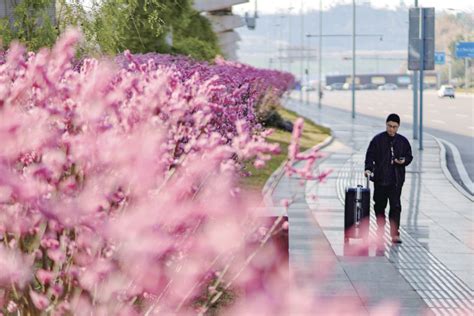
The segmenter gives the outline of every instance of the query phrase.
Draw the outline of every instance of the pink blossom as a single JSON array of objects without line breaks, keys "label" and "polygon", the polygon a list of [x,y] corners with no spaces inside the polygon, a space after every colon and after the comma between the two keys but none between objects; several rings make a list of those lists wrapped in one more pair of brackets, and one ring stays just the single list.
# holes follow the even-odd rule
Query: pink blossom
[{"label": "pink blossom", "polygon": [[288,208],[291,203],[292,202],[288,199],[282,199],[280,202],[280,203],[283,207]]},{"label": "pink blossom", "polygon": [[38,269],[36,273],[36,276],[40,283],[45,284],[50,284],[54,279],[54,274],[53,272],[42,269]]},{"label": "pink blossom", "polygon": [[44,310],[48,307],[50,303],[49,300],[46,295],[38,293],[32,290],[30,290],[29,293],[32,301],[35,307],[40,310]]},{"label": "pink blossom", "polygon": [[66,258],[66,256],[62,250],[58,249],[48,249],[47,252],[48,257],[56,263],[60,264],[64,262]]},{"label": "pink blossom", "polygon": [[[232,287],[237,290],[258,289],[241,308],[243,313],[270,314],[288,310],[291,299],[280,289],[289,274],[274,265],[277,252],[272,245],[261,247],[262,256],[248,262],[247,258],[253,246],[261,243],[270,230],[257,220],[260,197],[238,187],[243,163],[249,160],[260,168],[280,150],[278,144],[270,144],[265,139],[271,132],[263,130],[257,119],[256,107],[266,95],[281,96],[295,81],[291,74],[257,68],[218,58],[214,64],[197,62],[185,57],[156,54],[135,55],[127,52],[109,61],[92,59],[73,61],[74,46],[82,36],[73,30],[64,34],[53,48],[26,55],[20,46],[14,45],[0,63],[0,220],[0,233],[8,237],[9,247],[0,246],[0,286],[10,291],[12,283],[21,290],[30,285],[35,289],[34,272],[40,284],[47,285],[44,293],[30,291],[31,299],[37,309],[49,309],[48,295],[57,299],[50,312],[58,314],[76,311],[85,314],[110,315],[143,314],[148,310],[165,314],[194,314],[193,301],[205,291],[216,294],[217,288],[209,282],[220,275],[224,283],[234,278]],[[303,122],[301,118],[295,125],[287,170],[310,179],[316,179],[311,170],[319,154],[315,151],[305,154],[298,152]],[[45,268],[34,271],[32,267],[43,267],[47,257],[53,261],[54,273]],[[27,254],[22,252],[24,238],[33,239]],[[300,170],[292,163],[308,160],[306,167]],[[314,306],[307,301],[300,311],[307,311]],[[277,298],[281,304],[275,307],[269,297]],[[282,205],[288,208],[290,203],[288,199]],[[288,230],[288,222],[281,227]]]},{"label": "pink blossom", "polygon": [[24,287],[27,282],[31,279],[31,267],[32,263],[30,259],[18,251],[6,248],[2,245],[0,245],[0,286],[8,286],[12,283],[17,284],[21,287]]},{"label": "pink blossom", "polygon": [[18,308],[17,304],[13,301],[9,301],[7,306],[7,310],[9,313],[13,313],[17,311],[18,309]]}]

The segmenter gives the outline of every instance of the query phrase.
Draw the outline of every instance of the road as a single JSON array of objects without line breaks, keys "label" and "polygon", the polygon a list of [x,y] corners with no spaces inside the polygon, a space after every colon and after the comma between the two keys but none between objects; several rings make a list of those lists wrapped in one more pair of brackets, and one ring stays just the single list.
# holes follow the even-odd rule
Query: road
[{"label": "road", "polygon": [[[435,90],[425,90],[424,97],[423,122],[426,132],[445,140],[454,145],[455,149],[447,145],[448,167],[454,179],[466,189],[466,182],[471,183],[471,187],[467,189],[472,193],[472,180],[474,180],[474,95],[458,94],[455,99],[446,98],[442,99],[438,98]],[[383,131],[386,117],[389,113],[398,113],[401,118],[401,126],[398,133],[412,135],[413,109],[413,96],[411,90],[382,91],[374,90],[356,90],[356,113],[381,118],[381,127]],[[349,111],[351,111],[351,91],[324,91],[323,106],[331,106]],[[463,182],[462,170],[455,164],[456,160],[461,161],[466,171]],[[310,103],[316,102],[317,92],[309,92]],[[418,144],[411,144],[414,149],[418,148]],[[456,148],[461,156],[457,159]],[[300,95],[296,92],[295,96]]]}]

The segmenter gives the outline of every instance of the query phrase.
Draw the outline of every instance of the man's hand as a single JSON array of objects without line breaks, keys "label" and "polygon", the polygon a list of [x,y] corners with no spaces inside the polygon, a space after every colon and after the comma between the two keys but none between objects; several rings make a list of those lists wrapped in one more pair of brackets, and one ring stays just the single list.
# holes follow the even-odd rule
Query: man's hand
[{"label": "man's hand", "polygon": [[370,177],[372,174],[373,173],[369,170],[365,170],[364,174],[365,174],[366,177]]},{"label": "man's hand", "polygon": [[398,164],[403,165],[405,163],[405,159],[404,158],[402,159],[398,160],[400,159],[394,159],[394,162]]}]

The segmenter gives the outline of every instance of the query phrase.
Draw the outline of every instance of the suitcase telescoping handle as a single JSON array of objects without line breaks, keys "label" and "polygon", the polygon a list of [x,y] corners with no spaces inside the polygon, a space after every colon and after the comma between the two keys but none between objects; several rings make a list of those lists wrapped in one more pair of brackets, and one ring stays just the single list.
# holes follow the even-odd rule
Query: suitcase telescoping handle
[{"label": "suitcase telescoping handle", "polygon": [[[365,174],[366,180],[366,188],[369,189],[370,187],[370,177],[366,175]],[[372,172],[370,176],[373,176],[373,174]]]}]

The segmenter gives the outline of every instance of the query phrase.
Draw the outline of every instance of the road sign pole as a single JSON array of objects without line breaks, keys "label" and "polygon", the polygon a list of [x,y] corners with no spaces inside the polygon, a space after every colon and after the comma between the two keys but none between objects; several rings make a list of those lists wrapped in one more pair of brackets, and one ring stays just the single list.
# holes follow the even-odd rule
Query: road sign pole
[{"label": "road sign pole", "polygon": [[412,86],[413,90],[413,137],[415,140],[418,139],[418,73],[415,69],[413,72],[413,82]]},{"label": "road sign pole", "polygon": [[[415,70],[413,70],[413,81],[412,85],[413,93],[413,137],[415,140],[418,139],[418,72]],[[418,7],[418,2],[419,1],[415,0],[415,7]]]},{"label": "road sign pole", "polygon": [[464,59],[465,66],[465,70],[464,83],[465,88],[468,88],[470,84],[469,61],[468,59],[470,59],[474,58],[474,42],[458,42],[456,45],[455,56],[459,59]]},{"label": "road sign pole", "polygon": [[420,110],[419,123],[419,150],[423,150],[423,100],[424,70],[425,44],[424,42],[425,34],[424,35],[425,30],[424,11],[422,7],[420,10],[419,28],[420,27],[419,35],[420,41],[420,85],[419,106]]}]

